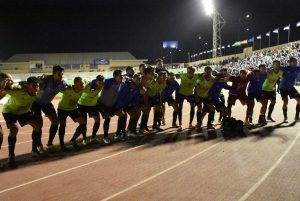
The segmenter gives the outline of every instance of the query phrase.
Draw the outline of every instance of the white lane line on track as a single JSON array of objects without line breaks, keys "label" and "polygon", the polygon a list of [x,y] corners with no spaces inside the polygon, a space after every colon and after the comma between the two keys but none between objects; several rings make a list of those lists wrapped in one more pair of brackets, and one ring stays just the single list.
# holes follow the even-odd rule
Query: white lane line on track
[{"label": "white lane line on track", "polygon": [[139,148],[146,145],[139,145],[139,146],[128,149],[106,157],[98,159],[95,160],[81,165],[64,170],[53,174],[36,179],[19,185],[9,188],[5,189],[0,191],[0,194],[20,188],[34,183],[48,179],[53,177],[59,175],[75,170],[79,169],[80,168],[88,166],[96,163],[113,157],[129,152]]},{"label": "white lane line on track", "polygon": [[276,162],[273,165],[261,178],[261,179],[250,188],[239,200],[240,201],[244,201],[248,199],[257,189],[267,178],[281,162],[283,159],[289,152],[293,147],[300,136],[300,131],[299,131],[296,136],[292,143],[289,146]]},{"label": "white lane line on track", "polygon": [[166,169],[139,182],[127,188],[112,195],[101,200],[102,201],[106,201],[114,198],[118,196],[139,186],[164,174],[182,165],[199,156],[212,149],[221,143],[222,142],[219,142],[215,144],[210,146],[207,148],[197,153],[182,161]]},{"label": "white lane line on track", "polygon": [[[36,179],[10,188],[5,189],[0,191],[0,194],[20,188],[24,186],[30,185],[30,184],[34,183],[51,178],[55,176],[63,174],[80,168],[85,167],[92,164],[108,159],[113,157],[116,156],[120,155],[127,152],[140,148],[144,146],[146,146],[146,144],[142,144],[144,145],[141,145],[128,149],[125,150],[109,156],[92,161],[78,166],[61,171],[53,174]],[[170,119],[172,118],[166,118],[166,120]],[[186,115],[188,113],[186,113],[182,115]]]}]

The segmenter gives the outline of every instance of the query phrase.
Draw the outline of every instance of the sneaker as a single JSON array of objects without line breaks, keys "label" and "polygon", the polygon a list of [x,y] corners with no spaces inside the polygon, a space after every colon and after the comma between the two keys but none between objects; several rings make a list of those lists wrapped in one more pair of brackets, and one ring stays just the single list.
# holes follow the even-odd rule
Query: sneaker
[{"label": "sneaker", "polygon": [[195,129],[195,126],[191,124],[189,124],[189,129],[192,129],[190,130]]},{"label": "sneaker", "polygon": [[102,140],[97,137],[93,137],[95,138],[91,138],[90,141],[92,143],[97,143],[102,142],[100,141]]},{"label": "sneaker", "polygon": [[177,128],[180,127],[176,124],[172,124],[172,128]]},{"label": "sneaker", "polygon": [[163,129],[157,126],[153,127],[152,128],[152,132],[162,132],[163,130]]},{"label": "sneaker", "polygon": [[177,130],[178,132],[182,131],[182,125],[179,125]]},{"label": "sneaker", "polygon": [[17,167],[17,163],[15,161],[15,156],[9,156],[8,159],[8,164],[9,168],[16,168]]},{"label": "sneaker", "polygon": [[201,126],[197,126],[196,128],[196,132],[200,133],[201,132],[203,131]]},{"label": "sneaker", "polygon": [[77,150],[81,148],[80,147],[77,143],[76,141],[71,140],[70,143],[73,147],[73,148]]},{"label": "sneaker", "polygon": [[148,133],[150,132],[145,129],[140,129],[139,132],[139,134],[144,135],[150,134]]},{"label": "sneaker", "polygon": [[88,143],[88,139],[84,139],[83,138],[82,143],[84,146],[88,145],[89,141]]},{"label": "sneaker", "polygon": [[45,154],[46,153],[43,147],[44,146],[37,146],[37,152],[41,155]]},{"label": "sneaker", "polygon": [[284,121],[282,121],[287,123],[288,122],[288,118],[286,117],[284,117]]},{"label": "sneaker", "polygon": [[122,140],[122,133],[116,133],[114,136],[114,140]]},{"label": "sneaker", "polygon": [[134,132],[130,130],[127,131],[127,136],[131,138],[133,138],[137,137],[137,134]]},{"label": "sneaker", "polygon": [[249,126],[250,127],[255,125],[251,122],[247,120],[244,122],[244,123],[245,126]]},{"label": "sneaker", "polygon": [[208,125],[207,128],[207,130],[215,130],[215,127],[212,125]]},{"label": "sneaker", "polygon": [[127,136],[126,132],[123,132],[121,136],[121,140],[124,141],[128,140],[128,136]]},{"label": "sneaker", "polygon": [[66,146],[65,145],[61,145],[60,148],[62,152],[68,152],[68,150]]},{"label": "sneaker", "polygon": [[60,151],[60,147],[56,146],[55,146],[51,144],[52,145],[47,145],[46,149],[48,153],[49,152],[56,152]]},{"label": "sneaker", "polygon": [[272,122],[276,122],[274,119],[273,120],[271,116],[269,116],[268,115],[267,120]]},{"label": "sneaker", "polygon": [[103,141],[105,144],[109,144],[110,142],[110,141],[109,137],[105,137],[104,136]]}]

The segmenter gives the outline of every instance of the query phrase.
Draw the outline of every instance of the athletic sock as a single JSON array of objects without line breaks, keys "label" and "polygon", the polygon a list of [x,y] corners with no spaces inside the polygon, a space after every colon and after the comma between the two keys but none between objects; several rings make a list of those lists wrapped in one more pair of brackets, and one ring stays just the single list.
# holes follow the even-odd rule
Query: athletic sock
[{"label": "athletic sock", "polygon": [[32,151],[36,151],[37,150],[37,146],[41,146],[39,144],[39,137],[41,132],[33,131],[32,132]]},{"label": "athletic sock", "polygon": [[13,156],[16,154],[14,153],[16,141],[16,136],[8,136],[8,140],[9,150],[9,156]]},{"label": "athletic sock", "polygon": [[202,112],[201,111],[197,111],[197,126],[202,126]]},{"label": "athletic sock", "polygon": [[65,132],[66,124],[60,124],[59,129],[58,133],[59,131],[59,137],[60,145],[63,146],[64,146],[64,140]]},{"label": "athletic sock", "polygon": [[0,137],[0,151],[1,149],[2,144],[3,140],[3,137]]},{"label": "athletic sock", "polygon": [[287,108],[283,108],[283,114],[285,119],[287,119]]},{"label": "athletic sock", "polygon": [[48,145],[52,145],[53,143],[53,141],[57,132],[58,128],[58,125],[56,124],[51,124],[49,131],[49,134]]},{"label": "athletic sock", "polygon": [[173,114],[172,125],[175,125],[176,124],[178,112],[177,111],[173,111]]},{"label": "athletic sock", "polygon": [[272,113],[274,109],[275,104],[274,106],[274,104],[270,104],[268,110],[268,117],[271,117]]},{"label": "athletic sock", "polygon": [[106,118],[104,121],[103,126],[104,133],[104,137],[108,137],[108,134],[110,122],[110,118]]},{"label": "athletic sock", "polygon": [[93,126],[92,137],[93,138],[95,138],[98,131],[100,127],[100,123],[96,122],[95,122]]},{"label": "athletic sock", "polygon": [[299,117],[300,108],[300,104],[297,104],[296,107],[296,111],[295,118],[298,119]]},{"label": "athletic sock", "polygon": [[75,132],[71,140],[72,141],[76,141],[76,140],[82,133],[86,131],[86,124],[79,124],[75,131]]}]

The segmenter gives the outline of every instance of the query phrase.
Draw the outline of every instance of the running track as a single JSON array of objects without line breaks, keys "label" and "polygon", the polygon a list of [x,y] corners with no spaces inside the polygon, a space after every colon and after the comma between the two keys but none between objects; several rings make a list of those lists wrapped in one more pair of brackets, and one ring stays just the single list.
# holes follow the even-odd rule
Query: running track
[{"label": "running track", "polygon": [[[193,130],[190,136],[187,130],[178,133],[173,129],[168,128],[171,123],[172,113],[169,107],[166,112],[167,124],[163,133],[147,136],[142,136],[137,139],[124,142],[117,142],[107,146],[100,144],[91,145],[78,152],[71,149],[68,153],[61,154],[57,153],[41,159],[32,158],[30,154],[31,146],[31,131],[30,127],[21,128],[18,137],[16,149],[17,159],[20,165],[17,169],[11,170],[6,168],[1,172],[0,193],[0,200],[23,200],[27,201],[52,200],[123,200],[181,200],[263,200],[300,200],[300,138],[300,125],[292,121],[295,110],[295,101],[290,102],[289,114],[290,122],[286,124],[281,124],[282,117],[280,96],[278,100],[273,116],[278,122],[268,124],[266,128],[258,128],[250,131],[246,130],[248,137],[225,140],[218,129],[215,133],[207,133],[204,129],[204,134],[198,134]],[[233,116],[243,119],[246,109],[237,103],[233,111]],[[68,120],[66,142],[70,139],[77,125]],[[0,161],[5,164],[7,153],[7,135],[0,153]],[[43,143],[46,144],[49,126],[49,122],[46,118],[43,129]],[[186,126],[189,118],[189,108],[186,104],[184,111],[184,126]],[[110,131],[114,132],[116,128],[116,118],[113,118]],[[255,108],[255,117],[258,117],[258,103]],[[92,120],[90,122],[89,131],[91,131]],[[152,116],[148,122],[152,124]],[[102,127],[98,133],[102,133]],[[5,124],[1,123],[4,129]]]}]

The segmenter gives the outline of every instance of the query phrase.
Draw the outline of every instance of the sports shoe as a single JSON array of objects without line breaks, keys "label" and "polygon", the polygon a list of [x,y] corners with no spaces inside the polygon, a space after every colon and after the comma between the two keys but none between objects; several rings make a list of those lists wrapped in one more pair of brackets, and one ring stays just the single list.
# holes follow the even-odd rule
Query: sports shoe
[{"label": "sports shoe", "polygon": [[104,136],[103,141],[105,144],[109,144],[110,142],[110,141],[109,137],[105,137]]},{"label": "sports shoe", "polygon": [[172,124],[172,128],[177,128],[180,127],[176,124]]},{"label": "sports shoe", "polygon": [[197,132],[199,133],[203,131],[201,126],[199,125],[197,125],[196,129],[196,133]]},{"label": "sports shoe", "polygon": [[42,155],[46,153],[43,147],[44,146],[37,146],[37,152]]},{"label": "sports shoe", "polygon": [[97,137],[93,137],[95,138],[91,138],[90,141],[92,143],[97,143],[102,142],[100,141],[102,140]]},{"label": "sports shoe", "polygon": [[182,125],[179,125],[177,130],[178,132],[182,131]]},{"label": "sports shoe", "polygon": [[114,140],[122,140],[122,133],[116,133],[114,136]]},{"label": "sports shoe", "polygon": [[155,127],[152,127],[152,132],[162,132],[163,130],[163,129],[157,126],[153,126]]},{"label": "sports shoe", "polygon": [[287,123],[288,122],[288,118],[286,117],[284,117],[284,121],[282,121]]},{"label": "sports shoe", "polygon": [[255,125],[251,122],[247,120],[244,122],[245,127],[246,126],[253,126]]},{"label": "sports shoe", "polygon": [[62,152],[67,152],[68,150],[65,145],[61,145],[60,148]]},{"label": "sports shoe", "polygon": [[189,124],[189,129],[195,129],[195,126],[191,124]]},{"label": "sports shoe", "polygon": [[145,129],[140,129],[139,132],[139,134],[144,135],[150,134],[148,133],[150,132]]},{"label": "sports shoe", "polygon": [[88,143],[88,139],[84,139],[83,138],[82,143],[84,146],[88,145],[89,141]]},{"label": "sports shoe", "polygon": [[48,153],[49,152],[56,152],[60,151],[60,147],[56,146],[55,146],[51,144],[52,145],[47,145],[46,149]]},{"label": "sports shoe", "polygon": [[127,132],[127,136],[131,138],[133,138],[137,137],[137,135],[134,131],[128,130]]},{"label": "sports shoe", "polygon": [[273,120],[271,116],[268,116],[267,119],[268,120],[272,122],[276,122],[274,119]]},{"label": "sports shoe", "polygon": [[70,143],[73,147],[73,148],[77,150],[78,149],[80,149],[80,147],[77,143],[76,141],[71,140]]}]

